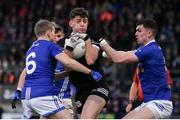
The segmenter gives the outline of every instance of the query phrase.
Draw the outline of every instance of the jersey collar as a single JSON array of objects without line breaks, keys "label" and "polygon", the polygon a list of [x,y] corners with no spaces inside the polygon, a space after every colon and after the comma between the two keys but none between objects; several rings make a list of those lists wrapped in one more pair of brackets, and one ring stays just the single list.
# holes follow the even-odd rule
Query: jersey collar
[{"label": "jersey collar", "polygon": [[150,40],[147,44],[143,45],[146,46],[151,43],[156,41],[153,39],[154,40]]}]

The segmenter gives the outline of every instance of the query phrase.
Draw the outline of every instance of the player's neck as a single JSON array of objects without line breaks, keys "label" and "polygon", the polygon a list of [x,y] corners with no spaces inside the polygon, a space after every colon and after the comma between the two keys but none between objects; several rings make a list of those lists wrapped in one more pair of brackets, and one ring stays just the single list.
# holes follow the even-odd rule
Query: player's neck
[{"label": "player's neck", "polygon": [[48,37],[44,36],[40,36],[39,38],[38,36],[38,40],[45,40],[50,41]]},{"label": "player's neck", "polygon": [[155,42],[155,39],[151,39],[147,41],[144,45],[144,46],[147,45],[152,42]]}]

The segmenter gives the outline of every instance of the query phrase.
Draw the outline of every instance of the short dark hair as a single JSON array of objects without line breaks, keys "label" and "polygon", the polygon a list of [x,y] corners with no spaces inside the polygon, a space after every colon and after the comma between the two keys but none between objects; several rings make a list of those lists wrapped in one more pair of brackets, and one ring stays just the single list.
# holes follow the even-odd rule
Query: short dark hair
[{"label": "short dark hair", "polygon": [[53,25],[50,21],[42,19],[41,19],[35,24],[34,31],[34,32],[37,38],[38,37],[44,35],[45,35],[46,31],[48,30],[52,30],[53,29]]},{"label": "short dark hair", "polygon": [[70,17],[69,15],[70,19],[76,18],[74,17],[78,16],[83,17],[87,17],[88,18],[89,17],[88,12],[88,11],[83,8],[75,7],[77,8],[72,9],[70,13]]},{"label": "short dark hair", "polygon": [[146,28],[152,29],[153,35],[156,36],[158,29],[156,21],[152,19],[142,19],[144,20],[139,20],[136,25],[136,26],[141,25],[145,26],[143,27]]},{"label": "short dark hair", "polygon": [[55,33],[60,32],[58,31],[64,32],[63,27],[60,25],[54,22],[51,22],[55,28]]}]

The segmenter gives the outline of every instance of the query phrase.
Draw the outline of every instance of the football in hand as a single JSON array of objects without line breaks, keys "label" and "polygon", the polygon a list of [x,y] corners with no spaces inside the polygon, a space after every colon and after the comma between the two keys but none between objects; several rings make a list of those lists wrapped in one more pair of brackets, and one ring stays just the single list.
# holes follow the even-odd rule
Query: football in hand
[{"label": "football in hand", "polygon": [[72,54],[74,59],[78,59],[84,56],[85,52],[85,43],[83,39],[79,39],[80,41],[73,50],[73,53]]}]

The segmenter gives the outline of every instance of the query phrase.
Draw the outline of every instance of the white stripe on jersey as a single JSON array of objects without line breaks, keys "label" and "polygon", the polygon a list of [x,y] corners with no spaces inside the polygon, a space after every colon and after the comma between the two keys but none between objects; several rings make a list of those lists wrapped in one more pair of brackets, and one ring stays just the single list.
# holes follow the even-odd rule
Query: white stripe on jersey
[{"label": "white stripe on jersey", "polygon": [[26,88],[25,99],[28,100],[30,99],[31,89],[32,88],[28,87]]},{"label": "white stripe on jersey", "polygon": [[64,80],[61,90],[60,88],[60,92],[58,96],[59,98],[63,98],[64,97],[64,93],[67,89],[67,88],[69,81],[69,76],[68,76],[64,78]]}]

